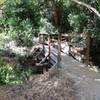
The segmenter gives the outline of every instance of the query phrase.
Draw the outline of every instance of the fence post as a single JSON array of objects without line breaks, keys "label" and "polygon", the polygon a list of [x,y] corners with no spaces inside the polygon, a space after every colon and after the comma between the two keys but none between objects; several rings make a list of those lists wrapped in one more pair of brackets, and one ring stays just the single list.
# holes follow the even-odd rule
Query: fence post
[{"label": "fence post", "polygon": [[51,40],[50,33],[48,33],[48,51],[49,49],[48,53],[49,61],[50,64],[50,57],[51,47],[50,49],[51,44]]},{"label": "fence post", "polygon": [[69,45],[68,55],[70,55],[71,49],[71,35],[69,33],[68,38],[68,47]]},{"label": "fence post", "polygon": [[86,63],[88,66],[90,59],[90,43],[91,37],[90,33],[86,33],[86,49],[87,47],[86,52]]},{"label": "fence post", "polygon": [[58,63],[57,61],[58,68],[62,67],[60,66],[61,56],[61,33],[58,33]]}]

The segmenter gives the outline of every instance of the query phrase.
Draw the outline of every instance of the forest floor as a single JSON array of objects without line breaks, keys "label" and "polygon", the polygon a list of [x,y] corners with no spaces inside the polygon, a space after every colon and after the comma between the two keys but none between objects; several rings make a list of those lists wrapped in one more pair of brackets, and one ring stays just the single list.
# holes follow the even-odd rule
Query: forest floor
[{"label": "forest floor", "polygon": [[75,83],[74,85],[77,89],[77,98],[78,96],[77,100],[100,100],[100,93],[99,95],[100,91],[100,73],[94,71],[90,69],[90,68],[83,64],[78,62],[79,61],[74,60],[73,58],[68,56],[68,55],[62,53],[62,57],[61,66],[64,71],[62,71],[66,73],[66,77],[68,75],[73,78],[70,79],[73,79]]},{"label": "forest floor", "polygon": [[30,80],[24,80],[26,81],[22,84],[16,85],[6,85],[0,86],[0,100],[100,100],[100,74],[91,70],[85,65],[81,63],[80,63],[71,57],[63,53],[62,54],[61,68],[57,69],[58,68],[52,68],[47,72],[46,72],[43,74],[30,76],[29,79]]},{"label": "forest floor", "polygon": [[52,68],[47,72],[46,72],[43,74],[30,76],[28,81],[27,79],[25,82],[25,83],[18,85],[8,85],[0,86],[0,100],[100,100],[100,94],[99,96],[100,90],[100,74],[91,70],[86,66],[73,59],[73,58],[68,56],[64,54],[62,54],[61,68]]},{"label": "forest floor", "polygon": [[[75,98],[77,98],[76,96],[77,92],[76,87],[74,87],[75,82],[74,81],[69,75],[68,76],[65,70],[65,72],[61,71],[64,69],[51,68],[48,72],[46,72],[43,74],[38,75],[34,75],[30,76],[28,80],[24,80],[24,83],[22,84],[10,85],[6,84],[8,85],[1,85],[0,88],[0,100],[78,100]],[[20,52],[23,56],[24,55],[23,48],[14,48],[16,47],[14,43],[13,42],[9,42],[11,43],[7,44],[5,48],[10,50],[12,50],[16,53],[19,54]],[[11,59],[10,63],[13,62]]]},{"label": "forest floor", "polygon": [[19,85],[8,85],[0,86],[0,100],[77,100],[76,97],[76,91],[77,91],[75,87],[74,86],[74,81],[67,75],[63,73],[62,73],[61,69],[52,68],[52,69],[48,70],[50,71],[43,74],[44,75],[31,76],[31,80],[28,81],[23,84]]}]

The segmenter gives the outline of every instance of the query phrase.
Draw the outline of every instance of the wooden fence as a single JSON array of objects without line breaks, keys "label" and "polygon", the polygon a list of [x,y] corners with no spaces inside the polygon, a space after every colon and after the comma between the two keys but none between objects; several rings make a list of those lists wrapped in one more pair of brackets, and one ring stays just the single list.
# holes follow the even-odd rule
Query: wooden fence
[{"label": "wooden fence", "polygon": [[[80,33],[75,33],[63,34],[59,33],[61,34],[54,34],[56,35],[52,34],[54,35],[50,34],[41,34],[45,36],[46,36],[47,39],[46,42],[43,36],[42,39],[43,37],[42,42],[44,44],[47,42],[48,48],[48,54],[49,52],[48,56],[52,63],[54,63],[53,60],[56,59],[56,62],[60,62],[61,60],[61,56],[60,52],[62,51],[65,52],[68,47],[67,53],[68,51],[68,54],[72,56],[76,59],[87,64],[89,64],[89,62],[91,59],[90,55],[90,51],[91,35],[88,33],[82,33],[78,34]],[[65,51],[62,47],[62,45],[65,43],[67,43],[67,46],[65,46]],[[55,51],[54,52],[53,47],[56,48],[56,51]],[[44,45],[43,46],[44,49]],[[54,53],[56,52],[56,54]]]}]

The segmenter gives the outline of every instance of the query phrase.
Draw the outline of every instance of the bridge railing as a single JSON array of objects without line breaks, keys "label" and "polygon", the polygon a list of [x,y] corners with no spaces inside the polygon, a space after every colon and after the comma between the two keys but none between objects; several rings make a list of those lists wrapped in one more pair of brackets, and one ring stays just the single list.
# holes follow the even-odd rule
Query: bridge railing
[{"label": "bridge railing", "polygon": [[89,33],[70,33],[67,37],[66,41],[64,41],[60,44],[62,44],[62,51],[68,54],[69,54],[79,61],[81,61],[85,63],[89,64],[89,62],[91,59],[90,55],[90,51],[91,37]]},{"label": "bridge railing", "polygon": [[[51,64],[53,65],[57,63],[57,59],[58,55],[57,54],[57,50],[51,46],[50,55],[50,59],[49,59]],[[44,47],[45,55],[47,55],[45,54],[49,52],[48,46],[45,45]]]}]

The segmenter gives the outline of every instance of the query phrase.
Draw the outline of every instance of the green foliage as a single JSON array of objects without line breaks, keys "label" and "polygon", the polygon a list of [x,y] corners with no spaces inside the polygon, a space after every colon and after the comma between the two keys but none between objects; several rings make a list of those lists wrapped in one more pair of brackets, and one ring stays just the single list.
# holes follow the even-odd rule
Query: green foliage
[{"label": "green foliage", "polygon": [[23,82],[22,79],[26,76],[24,75],[30,76],[32,73],[32,69],[33,68],[29,67],[22,69],[21,66],[11,64],[7,63],[1,59],[0,60],[0,83],[1,85],[6,84],[13,84],[22,83]]},{"label": "green foliage", "polygon": [[10,25],[8,30],[7,33],[8,35],[12,37],[12,39],[16,40],[18,45],[27,46],[31,46],[32,44],[32,39],[34,35],[33,34],[32,24],[31,23],[29,19],[28,19],[21,21],[18,26],[16,26],[14,27]]},{"label": "green foliage", "polygon": [[85,13],[75,14],[71,13],[73,14],[69,14],[69,21],[72,28],[73,26],[73,31],[76,32],[80,32],[81,34],[86,26],[87,20],[87,15],[86,17]]},{"label": "green foliage", "polygon": [[0,23],[0,24],[2,27],[1,26],[1,31],[6,31],[6,33],[12,37],[12,38],[18,42],[18,44],[26,46],[31,46],[32,44],[32,39],[35,34],[36,36],[39,31],[40,19],[41,14],[40,16],[40,10],[38,6],[38,2],[36,1],[29,0],[31,1],[23,0],[7,0],[7,3],[6,1],[5,6],[3,10],[3,19],[0,20],[3,23]]},{"label": "green foliage", "polygon": [[[93,38],[95,42],[94,41],[93,46],[95,43],[95,47],[97,47],[100,42],[100,18],[99,18],[91,11],[85,7],[73,2],[74,1],[68,0],[7,0],[4,7],[3,8],[3,18],[0,19],[0,33],[5,33],[10,36],[15,40],[17,41],[17,43],[23,46],[31,46],[32,44],[32,39],[35,34],[36,36],[38,32],[49,32],[51,33],[58,32],[58,31],[62,33],[73,32],[81,33],[84,32],[88,32],[92,34],[92,38]],[[84,2],[100,11],[100,1],[98,0],[82,0],[80,1]],[[55,21],[53,20],[59,15],[60,18],[58,18],[59,20],[59,25],[55,25]],[[57,11],[58,13],[58,15],[53,15],[56,13],[54,12],[56,7],[58,7]],[[56,16],[55,18],[53,17]],[[100,51],[99,49],[98,51]],[[2,32],[3,31],[5,32]]]},{"label": "green foliage", "polygon": [[40,20],[41,24],[41,27],[40,25],[39,31],[42,33],[48,33],[46,34],[51,33],[52,34],[57,31],[54,26],[53,26],[51,22],[47,21],[49,20],[45,18],[41,18],[41,22]]}]

